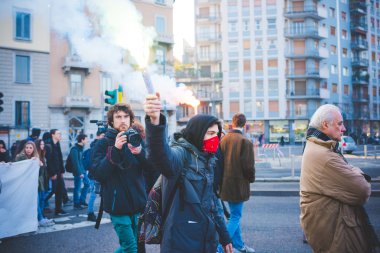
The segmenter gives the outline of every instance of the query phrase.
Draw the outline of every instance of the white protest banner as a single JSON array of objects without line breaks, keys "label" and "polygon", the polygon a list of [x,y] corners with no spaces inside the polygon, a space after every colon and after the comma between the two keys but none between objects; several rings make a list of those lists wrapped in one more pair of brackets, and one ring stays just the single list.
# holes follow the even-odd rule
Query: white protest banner
[{"label": "white protest banner", "polygon": [[37,159],[10,163],[0,163],[0,239],[24,233],[32,232],[38,230],[37,211],[38,181],[39,169],[39,160]]}]

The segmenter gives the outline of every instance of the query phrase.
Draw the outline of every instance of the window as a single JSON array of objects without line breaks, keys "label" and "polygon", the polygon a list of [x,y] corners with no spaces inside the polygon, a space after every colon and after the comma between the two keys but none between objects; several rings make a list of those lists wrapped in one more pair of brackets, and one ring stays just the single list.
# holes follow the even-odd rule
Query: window
[{"label": "window", "polygon": [[277,41],[275,40],[270,40],[269,43],[269,49],[276,49],[276,47]]},{"label": "window", "polygon": [[254,6],[261,6],[261,0],[254,0]]},{"label": "window", "polygon": [[20,83],[29,83],[31,82],[30,73],[30,56],[22,55],[16,55],[15,62],[15,82]]},{"label": "window", "polygon": [[244,96],[246,97],[250,97],[252,96],[251,91],[252,85],[251,87],[251,83],[252,82],[248,81],[244,83]]},{"label": "window", "polygon": [[268,59],[268,67],[271,68],[277,68],[278,64],[278,63],[277,59]]},{"label": "window", "polygon": [[271,113],[275,113],[279,112],[279,102],[277,101],[269,101],[269,112]]},{"label": "window", "polygon": [[336,55],[336,46],[334,45],[330,45],[330,51],[331,55]]},{"label": "window", "polygon": [[346,21],[346,12],[343,12],[342,10],[341,16],[343,21]]},{"label": "window", "polygon": [[335,18],[335,8],[330,7],[329,10],[329,17]]},{"label": "window", "polygon": [[264,90],[263,81],[261,80],[256,80],[256,96],[258,97],[262,97],[264,94]]},{"label": "window", "polygon": [[342,53],[343,57],[347,57],[348,55],[348,49],[347,48],[343,48],[342,51]]},{"label": "window", "polygon": [[343,67],[342,72],[343,76],[348,76],[349,75],[349,71],[348,67]]},{"label": "window", "polygon": [[268,29],[271,30],[276,29],[276,19],[268,19]]},{"label": "window", "polygon": [[278,81],[276,80],[269,80],[268,83],[268,92],[269,96],[278,96]]},{"label": "window", "polygon": [[333,93],[337,93],[338,88],[337,90],[337,84],[336,83],[332,83],[332,91]]},{"label": "window", "polygon": [[345,95],[349,95],[349,85],[345,84],[344,87],[344,93]]},{"label": "window", "polygon": [[209,46],[201,46],[200,49],[200,58],[205,59],[207,59],[209,56]]},{"label": "window", "polygon": [[22,40],[31,40],[31,14],[23,11],[17,11],[15,15],[15,39]]},{"label": "window", "polygon": [[377,97],[377,88],[375,87],[372,88],[372,92],[373,94],[372,93],[373,97]]},{"label": "window", "polygon": [[257,19],[255,21],[255,28],[256,30],[260,30],[261,24],[261,20]]},{"label": "window", "polygon": [[330,35],[335,36],[336,32],[336,28],[334,26],[330,26]]},{"label": "window", "polygon": [[260,114],[264,112],[264,102],[261,100],[257,100],[256,103],[256,111],[259,115]]},{"label": "window", "polygon": [[246,72],[250,73],[251,71],[251,61],[249,60],[244,60],[243,65],[244,72]]},{"label": "window", "polygon": [[239,102],[235,101],[230,101],[230,114],[233,114],[231,115],[238,113],[240,111],[239,106]]},{"label": "window", "polygon": [[70,76],[70,95],[73,96],[81,96],[82,94],[82,76],[79,74],[75,73],[71,73]]},{"label": "window", "polygon": [[249,20],[243,20],[242,25],[243,23],[243,31],[250,31],[250,24]]},{"label": "window", "polygon": [[28,101],[16,101],[15,108],[15,125],[19,127],[29,127],[30,125],[30,102]]},{"label": "window", "polygon": [[331,74],[336,74],[336,65],[332,64],[331,67]]},{"label": "window", "polygon": [[236,32],[237,30],[237,22],[235,21],[231,22],[229,22],[228,25],[229,32]]},{"label": "window", "polygon": [[343,29],[342,32],[342,37],[343,39],[347,39],[347,30]]},{"label": "window", "polygon": [[250,40],[246,40],[248,39],[244,40],[243,41],[243,46],[244,50],[249,50],[250,48]]},{"label": "window", "polygon": [[230,76],[233,77],[237,77],[239,73],[238,65],[238,61],[229,61],[229,68]]},{"label": "window", "polygon": [[165,64],[166,60],[166,48],[162,47],[157,47],[156,52],[156,63],[161,64]]},{"label": "window", "polygon": [[103,72],[101,78],[101,85],[102,93],[103,95],[106,90],[112,90],[113,87],[112,82],[112,78],[110,74],[105,72]]},{"label": "window", "polygon": [[165,34],[166,29],[165,18],[160,16],[158,16],[156,17],[155,26],[156,30],[158,34]]},{"label": "window", "polygon": [[261,40],[256,40],[256,50],[261,50],[262,48],[261,44]]},{"label": "window", "polygon": [[202,17],[208,17],[209,15],[209,7],[203,7],[205,8],[200,8],[199,11],[199,16]]},{"label": "window", "polygon": [[261,60],[256,60],[256,71],[263,71],[263,61]]}]

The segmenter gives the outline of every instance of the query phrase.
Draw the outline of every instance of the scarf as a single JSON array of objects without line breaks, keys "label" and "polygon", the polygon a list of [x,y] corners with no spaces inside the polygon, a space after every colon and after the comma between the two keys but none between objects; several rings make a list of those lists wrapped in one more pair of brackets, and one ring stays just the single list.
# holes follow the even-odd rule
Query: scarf
[{"label": "scarf", "polygon": [[[307,135],[306,139],[309,139],[310,137],[314,137],[324,141],[331,141],[332,139],[328,136],[319,130],[315,128],[311,127],[309,127],[307,131]],[[339,146],[339,142],[336,142],[335,148],[333,150],[334,152],[339,154],[342,156],[346,163],[347,163],[347,161],[342,154],[341,150]]]}]

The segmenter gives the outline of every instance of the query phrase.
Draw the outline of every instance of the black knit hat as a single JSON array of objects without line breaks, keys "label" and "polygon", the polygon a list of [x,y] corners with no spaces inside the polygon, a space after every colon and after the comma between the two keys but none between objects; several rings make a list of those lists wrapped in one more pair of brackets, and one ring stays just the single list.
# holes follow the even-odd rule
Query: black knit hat
[{"label": "black knit hat", "polygon": [[215,117],[210,115],[204,115],[200,114],[195,116],[190,119],[185,129],[183,129],[182,133],[184,138],[193,145],[200,151],[202,151],[203,144],[203,140],[208,128],[215,124],[217,124],[219,130],[218,135],[220,139],[220,137],[222,129],[220,121]]}]

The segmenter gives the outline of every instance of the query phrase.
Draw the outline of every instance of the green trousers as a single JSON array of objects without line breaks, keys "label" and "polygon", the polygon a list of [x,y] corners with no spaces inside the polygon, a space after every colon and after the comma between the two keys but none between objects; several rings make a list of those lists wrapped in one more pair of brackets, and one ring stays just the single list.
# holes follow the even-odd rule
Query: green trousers
[{"label": "green trousers", "polygon": [[110,215],[112,223],[117,234],[118,235],[120,247],[114,253],[137,253],[138,227],[138,220],[139,214],[129,216],[127,215],[122,216],[118,215]]}]

